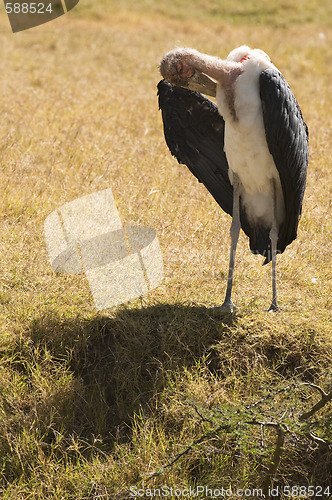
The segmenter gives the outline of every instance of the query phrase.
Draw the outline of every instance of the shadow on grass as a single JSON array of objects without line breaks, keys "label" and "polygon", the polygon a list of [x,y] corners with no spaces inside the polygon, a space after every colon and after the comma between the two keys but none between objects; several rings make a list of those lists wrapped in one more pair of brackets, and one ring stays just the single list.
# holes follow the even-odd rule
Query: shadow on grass
[{"label": "shadow on grass", "polygon": [[89,439],[91,435],[100,436],[104,444],[113,441],[114,437],[125,438],[128,433],[128,426],[134,414],[140,411],[148,411],[153,405],[156,396],[163,391],[166,381],[172,374],[194,366],[197,361],[209,353],[212,346],[225,336],[229,335],[237,318],[198,306],[172,305],[157,305],[150,307],[132,310],[128,309],[119,309],[113,317],[100,316],[90,320],[80,318],[64,319],[50,315],[33,321],[28,334],[35,348],[45,350],[59,363],[72,374],[72,390],[57,396],[62,400],[59,418],[66,433],[74,433],[83,438]]},{"label": "shadow on grass", "polygon": [[[82,456],[88,460],[97,455],[104,456],[111,452],[122,453],[116,445],[123,442],[125,450],[138,428],[137,423],[157,419],[178,396],[193,397],[185,387],[191,376],[197,377],[197,388],[202,379],[202,394],[205,382],[220,382],[225,393],[235,400],[252,403],[262,397],[262,384],[268,392],[294,379],[314,381],[330,366],[330,357],[315,328],[304,326],[293,332],[287,322],[267,322],[264,316],[247,322],[239,316],[230,316],[195,305],[173,305],[161,304],[137,309],[119,309],[111,316],[96,316],[90,319],[80,317],[66,318],[51,312],[32,321],[24,335],[14,341],[8,353],[8,369],[4,386],[16,385],[16,396],[9,395],[7,403],[8,409],[7,435],[0,446],[6,465],[3,473],[7,480],[17,479],[27,472],[24,463],[12,453],[14,435],[22,454],[27,453],[29,466],[38,465],[41,457],[65,463],[80,461]],[[175,422],[171,411],[162,423],[164,431],[174,435],[182,424],[182,415]],[[314,456],[309,452],[307,470],[315,463],[327,463],[328,457]],[[302,450],[294,459],[297,464],[303,464]],[[325,478],[325,469],[320,465],[317,477]],[[296,405],[302,402],[281,400],[281,404]],[[271,400],[267,398],[268,412],[273,411]],[[15,398],[15,413],[10,409]],[[285,399],[288,394],[281,392]]]}]

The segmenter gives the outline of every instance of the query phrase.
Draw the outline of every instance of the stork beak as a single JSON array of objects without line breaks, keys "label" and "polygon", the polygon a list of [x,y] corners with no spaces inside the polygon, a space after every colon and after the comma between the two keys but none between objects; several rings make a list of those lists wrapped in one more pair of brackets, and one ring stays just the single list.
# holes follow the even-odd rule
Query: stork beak
[{"label": "stork beak", "polygon": [[203,73],[199,72],[200,71],[195,70],[192,76],[188,78],[186,83],[180,85],[190,90],[198,92],[214,97],[216,96],[216,82]]}]

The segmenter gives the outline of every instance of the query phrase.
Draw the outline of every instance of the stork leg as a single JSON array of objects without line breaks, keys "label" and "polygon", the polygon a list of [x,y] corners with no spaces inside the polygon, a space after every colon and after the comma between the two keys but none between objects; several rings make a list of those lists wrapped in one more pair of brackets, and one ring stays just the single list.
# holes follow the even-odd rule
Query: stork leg
[{"label": "stork leg", "polygon": [[276,211],[276,184],[274,179],[272,182],[273,195],[272,198],[272,224],[271,229],[269,235],[271,243],[272,259],[272,302],[269,311],[279,311],[279,308],[277,300],[277,287],[276,264],[277,253],[278,231],[278,227]]},{"label": "stork leg", "polygon": [[234,271],[236,251],[239,235],[241,227],[240,217],[239,180],[238,174],[233,173],[233,203],[232,222],[230,230],[231,240],[231,244],[228,277],[226,293],[225,299],[220,309],[224,311],[233,313],[236,308],[233,303],[231,297]]}]

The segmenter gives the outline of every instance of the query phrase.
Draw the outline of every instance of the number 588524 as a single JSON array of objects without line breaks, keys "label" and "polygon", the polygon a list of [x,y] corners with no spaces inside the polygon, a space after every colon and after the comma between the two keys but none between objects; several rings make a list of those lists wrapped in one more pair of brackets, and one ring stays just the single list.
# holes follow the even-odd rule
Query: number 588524
[{"label": "number 588524", "polygon": [[5,2],[6,8],[6,14],[37,14],[52,13],[52,3],[47,4],[41,3],[22,3],[14,2],[16,3],[9,2]]}]

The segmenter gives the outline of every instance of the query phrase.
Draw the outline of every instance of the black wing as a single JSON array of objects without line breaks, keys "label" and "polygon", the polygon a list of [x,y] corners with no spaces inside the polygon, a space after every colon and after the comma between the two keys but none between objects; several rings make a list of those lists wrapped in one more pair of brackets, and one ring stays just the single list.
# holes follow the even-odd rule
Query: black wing
[{"label": "black wing", "polygon": [[303,119],[299,105],[289,86],[280,72],[276,69],[267,69],[261,73],[259,82],[266,138],[269,150],[273,158],[280,177],[283,192],[285,207],[285,219],[279,230],[278,251],[283,252],[287,245],[291,243],[297,236],[297,229],[302,209],[302,205],[306,182],[307,168],[309,155],[308,142],[308,129]]},{"label": "black wing", "polygon": [[233,189],[228,176],[228,164],[224,150],[224,134],[225,122],[219,113],[216,105],[201,94],[178,87],[173,86],[164,80],[158,83],[159,108],[161,109],[164,128],[165,140],[173,156],[177,158],[178,162],[186,165],[199,181],[202,182],[225,212],[232,215]]},{"label": "black wing", "polygon": [[[186,165],[199,181],[203,183],[223,210],[232,216],[233,204],[233,188],[229,181],[228,170],[228,162],[224,150],[224,141],[225,123],[223,118],[219,113],[217,106],[202,94],[171,85],[163,79],[158,85],[159,107],[162,112],[165,138],[172,155],[176,157],[179,163]],[[250,248],[253,253],[258,253],[266,257],[264,264],[271,260],[269,230],[264,227],[250,225],[244,210],[240,204],[240,214],[241,226],[246,235],[250,237]]]}]

